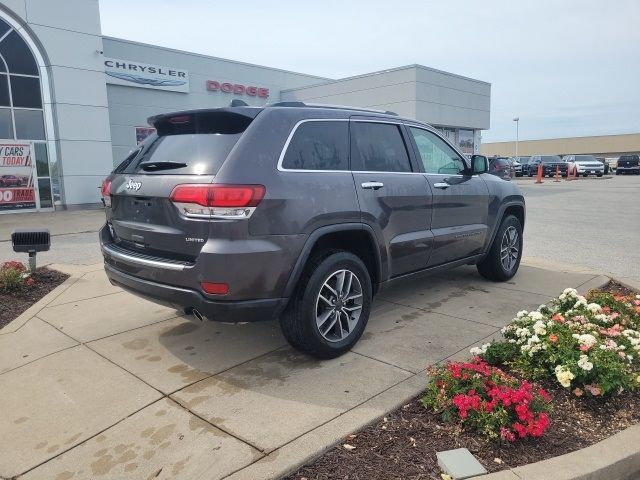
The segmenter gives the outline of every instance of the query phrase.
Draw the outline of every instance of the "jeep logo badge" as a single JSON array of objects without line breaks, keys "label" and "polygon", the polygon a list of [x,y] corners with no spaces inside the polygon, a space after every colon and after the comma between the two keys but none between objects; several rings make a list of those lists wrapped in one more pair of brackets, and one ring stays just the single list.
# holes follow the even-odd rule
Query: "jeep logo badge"
[{"label": "jeep logo badge", "polygon": [[137,192],[141,187],[141,182],[136,182],[130,179],[126,185],[125,188],[129,190],[133,190]]}]

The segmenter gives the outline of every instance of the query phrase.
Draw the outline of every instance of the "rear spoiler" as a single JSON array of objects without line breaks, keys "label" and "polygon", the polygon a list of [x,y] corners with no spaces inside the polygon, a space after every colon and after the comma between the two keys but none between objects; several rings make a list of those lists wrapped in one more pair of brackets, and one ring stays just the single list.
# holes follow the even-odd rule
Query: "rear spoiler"
[{"label": "rear spoiler", "polygon": [[258,114],[263,110],[259,107],[227,107],[223,108],[190,110],[174,112],[148,117],[148,124],[155,127],[159,136],[180,134],[199,133],[225,133],[230,134],[243,132]]}]

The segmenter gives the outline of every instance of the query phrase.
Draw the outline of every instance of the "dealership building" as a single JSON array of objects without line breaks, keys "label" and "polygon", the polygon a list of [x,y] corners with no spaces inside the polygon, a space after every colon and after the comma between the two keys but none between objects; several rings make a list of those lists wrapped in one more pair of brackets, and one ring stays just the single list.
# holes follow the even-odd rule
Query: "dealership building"
[{"label": "dealership building", "polygon": [[418,65],[407,66],[340,79],[332,79],[102,36],[98,0],[0,0],[0,213],[71,208],[99,202],[99,187],[103,177],[152,131],[146,118],[161,113],[186,109],[225,107],[235,98],[255,106],[287,101],[356,106],[390,111],[434,125],[466,153],[480,153],[480,131],[490,127],[490,83]]}]

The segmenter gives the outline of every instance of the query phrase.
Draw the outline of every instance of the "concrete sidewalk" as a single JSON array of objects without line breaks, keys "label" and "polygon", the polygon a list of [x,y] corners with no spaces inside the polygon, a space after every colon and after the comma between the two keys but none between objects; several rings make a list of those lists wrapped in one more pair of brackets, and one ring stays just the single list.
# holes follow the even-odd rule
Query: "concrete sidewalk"
[{"label": "concrete sidewalk", "polygon": [[277,477],[324,450],[342,437],[367,424],[419,393],[426,383],[425,369],[436,362],[465,356],[471,346],[491,339],[521,309],[538,307],[570,285],[583,290],[600,285],[606,278],[590,273],[558,272],[524,265],[512,281],[497,285],[481,279],[471,266],[393,288],[376,299],[367,330],[354,350],[335,360],[317,361],[288,348],[275,322],[240,325],[193,322],[168,309],[131,296],[110,285],[100,266],[75,267],[74,277],[0,332],[0,458],[0,476],[33,479],[133,478],[210,479],[227,477],[252,479]]}]

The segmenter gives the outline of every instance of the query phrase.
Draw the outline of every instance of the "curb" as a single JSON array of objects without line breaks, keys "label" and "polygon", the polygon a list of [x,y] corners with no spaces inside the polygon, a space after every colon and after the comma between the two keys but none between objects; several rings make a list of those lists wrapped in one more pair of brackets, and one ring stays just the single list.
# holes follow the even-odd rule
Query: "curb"
[{"label": "curb", "polygon": [[75,265],[57,264],[46,265],[50,268],[70,275],[64,282],[52,290],[9,323],[0,329],[0,335],[14,333],[49,304],[86,274],[97,269],[96,265],[79,266]]},{"label": "curb", "polygon": [[539,462],[474,478],[481,480],[547,480],[551,477],[555,480],[595,480],[599,479],[618,480],[630,480],[637,479],[640,471],[640,424],[637,424],[602,441],[580,450]]}]

